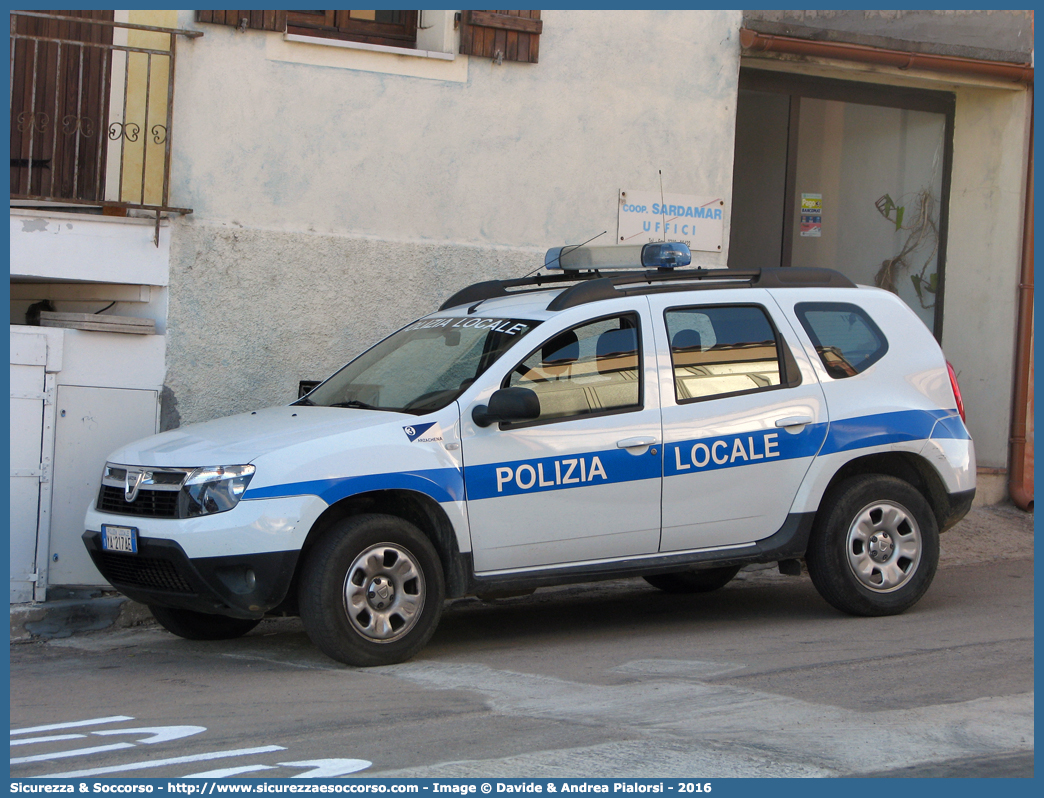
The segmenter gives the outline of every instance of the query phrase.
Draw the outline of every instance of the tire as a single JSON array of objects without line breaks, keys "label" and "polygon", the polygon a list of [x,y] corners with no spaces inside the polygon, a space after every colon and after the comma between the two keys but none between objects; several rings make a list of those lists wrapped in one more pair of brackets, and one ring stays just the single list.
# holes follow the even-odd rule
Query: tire
[{"label": "tire", "polygon": [[302,571],[299,590],[299,609],[305,629],[312,642],[328,656],[345,664],[362,667],[385,665],[405,661],[417,653],[432,636],[440,618],[445,592],[441,562],[430,541],[415,526],[396,516],[369,514],[347,518],[328,531],[308,555]]},{"label": "tire", "polygon": [[187,610],[150,605],[149,608],[157,622],[168,631],[180,637],[191,640],[220,640],[233,639],[243,636],[258,625],[262,619],[242,619]]},{"label": "tire", "polygon": [[669,593],[706,593],[720,589],[733,579],[740,569],[740,566],[727,566],[722,567],[644,576],[645,581],[657,588]]},{"label": "tire", "polygon": [[935,517],[923,496],[908,483],[895,477],[871,474],[854,477],[842,483],[824,499],[812,531],[806,556],[808,572],[816,589],[829,604],[846,613],[862,616],[882,616],[902,613],[916,603],[930,586],[937,568],[939,553],[939,534]]}]

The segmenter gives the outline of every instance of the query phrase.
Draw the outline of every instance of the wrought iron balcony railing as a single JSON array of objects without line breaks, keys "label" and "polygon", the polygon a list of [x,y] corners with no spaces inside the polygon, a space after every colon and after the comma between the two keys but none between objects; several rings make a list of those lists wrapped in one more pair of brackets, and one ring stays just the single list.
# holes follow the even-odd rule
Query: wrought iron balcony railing
[{"label": "wrought iron balcony railing", "polygon": [[73,11],[56,14],[17,11],[11,12],[10,140],[11,144],[11,199],[143,210],[160,213],[191,213],[190,209],[169,206],[176,45],[179,37],[199,38],[202,32],[114,22],[113,12]]}]

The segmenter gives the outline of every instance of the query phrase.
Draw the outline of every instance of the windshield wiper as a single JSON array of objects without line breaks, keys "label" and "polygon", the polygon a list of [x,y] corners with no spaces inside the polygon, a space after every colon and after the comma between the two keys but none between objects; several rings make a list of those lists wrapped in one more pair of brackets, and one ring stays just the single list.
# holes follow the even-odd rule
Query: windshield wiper
[{"label": "windshield wiper", "polygon": [[328,406],[333,407],[341,407],[365,409],[380,409],[364,402],[354,399],[335,403]]},{"label": "windshield wiper", "polygon": [[316,403],[306,397],[302,397],[302,398],[291,404],[293,405],[302,406],[314,406]]}]

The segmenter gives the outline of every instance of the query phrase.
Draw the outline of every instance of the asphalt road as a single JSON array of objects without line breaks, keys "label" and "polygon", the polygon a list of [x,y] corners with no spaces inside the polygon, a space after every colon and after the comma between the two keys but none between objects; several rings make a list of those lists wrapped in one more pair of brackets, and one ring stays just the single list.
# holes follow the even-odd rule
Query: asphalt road
[{"label": "asphalt road", "polygon": [[904,616],[873,619],[844,617],[820,600],[807,576],[783,577],[770,570],[744,573],[718,593],[702,596],[667,596],[638,579],[546,590],[530,596],[485,603],[471,598],[450,603],[432,643],[410,663],[368,670],[341,667],[312,647],[296,619],[266,621],[244,639],[218,643],[185,642],[151,626],[11,647],[11,777],[51,775],[121,777],[357,775],[389,777],[675,777],[702,779],[742,776],[1031,776],[1033,772],[1033,590],[1032,517],[1005,510],[978,515],[943,539],[943,563],[928,596]]}]

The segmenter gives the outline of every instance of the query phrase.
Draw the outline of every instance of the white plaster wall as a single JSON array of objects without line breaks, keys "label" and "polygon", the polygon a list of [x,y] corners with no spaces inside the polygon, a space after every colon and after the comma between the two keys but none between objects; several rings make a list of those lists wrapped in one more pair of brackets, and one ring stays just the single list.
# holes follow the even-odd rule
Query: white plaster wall
[{"label": "white plaster wall", "polygon": [[18,209],[11,209],[10,214],[10,272],[13,277],[66,281],[103,282],[163,286],[167,285],[170,233],[167,222],[161,220],[159,246],[155,243],[156,228],[154,220]]},{"label": "white plaster wall", "polygon": [[[163,385],[166,342],[165,335],[138,335],[65,329],[63,339],[63,364],[57,378],[58,385],[160,391]],[[33,328],[19,327],[22,331]]]},{"label": "white plaster wall", "polygon": [[1028,100],[1027,93],[958,87],[955,120],[954,151],[944,305],[943,348],[956,369],[980,467],[1006,467],[1013,383],[1016,306],[1021,258],[1021,238],[1026,179]]},{"label": "white plaster wall", "polygon": [[[615,230],[619,188],[658,189],[657,170],[663,169],[665,192],[730,195],[740,12],[698,11],[544,11],[539,65],[467,58],[466,82],[401,76],[372,71],[374,54],[331,48],[341,69],[269,59],[267,42],[282,35],[193,22],[193,12],[180,12],[179,25],[203,29],[206,35],[179,49],[176,95],[177,129],[173,138],[175,169],[172,203],[194,208],[193,220],[235,222],[257,228],[359,233],[390,238],[541,247]],[[386,55],[389,68],[404,57]],[[726,252],[705,257],[725,263]],[[300,45],[303,60],[315,45]]]},{"label": "white plaster wall", "polygon": [[46,372],[57,374],[57,385],[160,391],[163,385],[166,338],[161,335],[143,335],[88,331],[62,328],[47,328],[14,324],[10,326],[11,336],[11,364],[26,362],[26,358],[19,353],[28,346],[39,345],[37,339],[46,340],[46,361],[38,360],[40,365],[46,364]]},{"label": "white plaster wall", "polygon": [[609,231],[599,243],[615,238],[619,189],[659,190],[657,170],[663,170],[663,191],[726,196],[726,221],[722,253],[694,253],[695,262],[719,267],[726,264],[739,52],[739,11],[545,11],[539,64],[503,63],[461,56],[449,62],[284,42],[280,34],[196,24],[192,12],[179,12],[179,26],[203,29],[205,36],[178,48],[172,204],[195,209],[173,227],[164,426],[200,420],[295,399],[298,380],[323,378],[361,350],[418,315],[432,311],[455,290],[478,280],[521,276],[541,266],[543,249]]}]

